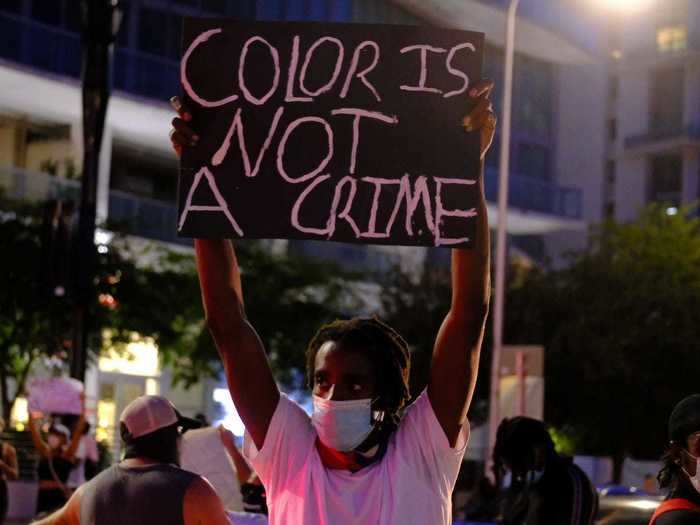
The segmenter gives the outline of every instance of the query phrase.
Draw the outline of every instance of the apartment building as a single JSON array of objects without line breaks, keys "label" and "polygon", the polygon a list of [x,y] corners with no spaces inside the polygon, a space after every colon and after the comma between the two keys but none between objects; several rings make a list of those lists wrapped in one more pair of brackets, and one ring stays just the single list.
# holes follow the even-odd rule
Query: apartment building
[{"label": "apartment building", "polygon": [[605,215],[622,221],[633,220],[648,203],[661,203],[669,214],[677,213],[679,206],[692,203],[700,199],[700,3],[692,0],[666,0],[654,4],[648,10],[627,16],[624,25],[618,24],[612,29],[609,43],[610,67],[607,125],[608,144],[602,200]]},{"label": "apartment building", "polygon": [[[313,20],[329,22],[432,24],[487,32],[486,75],[496,81],[495,106],[500,104],[505,16],[502,1],[378,0],[121,0],[123,18],[115,49],[113,87],[102,148],[98,187],[98,220],[122,223],[133,238],[176,245],[189,249],[191,242],[175,235],[176,213],[177,161],[170,149],[168,135],[172,113],[166,101],[178,91],[178,64],[181,21],[183,16],[227,16],[251,20]],[[524,0],[518,28],[508,229],[514,248],[539,261],[569,238],[580,242],[587,222],[599,218],[605,138],[599,131],[605,120],[607,77],[598,60],[595,37],[580,31],[582,24],[562,25],[557,2],[551,2],[555,13],[542,9],[540,0]],[[79,194],[82,153],[80,72],[80,0],[5,0],[0,6],[0,190],[17,199],[77,198]],[[131,399],[144,393],[165,393],[188,413],[203,411],[213,415],[220,405],[213,399],[221,385],[213,380],[185,393],[170,387],[168,371],[161,369],[156,349],[146,341],[134,341],[132,360],[106,355],[87,375],[88,390],[98,430],[111,439],[117,426],[118,413]],[[282,248],[305,256],[333,259],[353,269],[380,274],[398,263],[413,269],[447,262],[448,250],[350,245],[306,241],[285,243]],[[490,216],[495,219],[495,203],[498,193],[497,140],[488,158],[485,179]]]}]

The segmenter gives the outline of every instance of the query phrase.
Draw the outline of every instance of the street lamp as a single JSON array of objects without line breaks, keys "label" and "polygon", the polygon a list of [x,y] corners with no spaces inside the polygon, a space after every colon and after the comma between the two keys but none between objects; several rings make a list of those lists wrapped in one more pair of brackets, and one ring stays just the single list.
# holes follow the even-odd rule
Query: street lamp
[{"label": "street lamp", "polygon": [[494,297],[492,356],[491,368],[489,430],[489,456],[486,463],[491,465],[491,452],[495,444],[496,433],[500,418],[500,372],[503,335],[505,272],[507,245],[507,220],[511,122],[515,30],[517,10],[520,0],[510,0],[507,15],[506,30],[505,63],[502,112],[500,116],[501,128],[501,134],[499,158],[499,178],[498,211]]},{"label": "street lamp", "polygon": [[[502,112],[499,119],[501,124],[501,136],[499,158],[499,180],[498,211],[493,316],[493,331],[491,373],[488,453],[487,464],[491,465],[491,453],[495,444],[496,433],[500,418],[500,374],[503,339],[506,258],[507,248],[507,218],[512,100],[514,49],[517,10],[520,0],[511,0],[507,9],[503,99]],[[606,8],[621,13],[639,12],[649,8],[656,0],[590,0]]]},{"label": "street lamp", "polygon": [[645,10],[651,6],[654,0],[592,0],[602,8],[609,9],[622,13],[622,12],[627,13],[639,12]]},{"label": "street lamp", "polygon": [[91,310],[94,300],[93,285],[96,259],[95,236],[98,166],[107,108],[111,87],[111,70],[113,45],[121,19],[118,0],[83,0],[82,71],[82,98],[84,151],[80,206],[75,263],[75,294],[73,312],[73,336],[70,369],[71,376],[83,381],[86,369],[88,336],[90,332]]}]

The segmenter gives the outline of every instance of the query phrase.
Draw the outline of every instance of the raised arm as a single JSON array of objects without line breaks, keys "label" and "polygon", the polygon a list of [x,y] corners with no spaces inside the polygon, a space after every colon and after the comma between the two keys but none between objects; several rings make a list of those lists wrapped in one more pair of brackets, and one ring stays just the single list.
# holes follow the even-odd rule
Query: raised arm
[{"label": "raised arm", "polygon": [[33,521],[31,525],[80,525],[80,501],[83,489],[82,487],[76,490],[64,506],[50,515],[38,521]]},{"label": "raised arm", "polygon": [[83,430],[85,426],[86,416],[85,397],[85,393],[81,391],[81,413],[73,428],[69,445],[64,454],[65,458],[71,461],[75,458],[76,453],[83,436]]},{"label": "raised arm", "polygon": [[[227,240],[211,240],[195,239],[195,248],[199,278],[207,324],[222,360],[230,392],[237,410],[257,448],[262,448],[269,424],[279,399],[279,392],[273,377],[262,342],[246,317],[243,299],[240,271],[232,243]],[[190,112],[177,97],[172,97],[171,104],[180,116],[172,120],[171,141],[177,154],[181,155],[183,148],[196,147],[199,138],[190,126],[192,119]]]},{"label": "raised arm", "polygon": [[456,249],[452,250],[452,292],[451,307],[439,330],[433,352],[428,394],[433,409],[451,445],[455,446],[460,430],[465,422],[475,387],[481,347],[490,298],[490,241],[483,186],[483,159],[493,139],[495,120],[489,99],[489,95],[494,85],[490,82],[483,82],[471,89],[470,95],[478,100],[474,110],[463,120],[466,131],[479,131],[481,135],[482,176],[479,183],[480,193],[475,244],[472,250]]},{"label": "raised arm", "polygon": [[38,453],[43,457],[48,458],[50,455],[50,449],[47,443],[43,439],[41,435],[40,431],[38,427],[37,420],[41,416],[37,413],[30,413],[29,421],[28,423],[33,444]]},{"label": "raised arm", "polygon": [[248,481],[253,471],[242,454],[237,448],[233,438],[233,434],[223,426],[219,426],[220,437],[223,445],[227,453],[233,462],[236,469],[237,478],[240,485]]},{"label": "raised arm", "polygon": [[207,323],[222,360],[230,392],[238,413],[257,447],[261,449],[271,419],[279,399],[279,392],[273,377],[261,340],[247,319],[242,298],[240,272],[232,243],[226,240],[208,240],[196,239],[195,244],[198,271]]},{"label": "raised arm", "polygon": [[9,444],[0,445],[2,448],[2,459],[0,459],[0,469],[8,480],[17,480],[19,473],[17,457],[15,448]]}]

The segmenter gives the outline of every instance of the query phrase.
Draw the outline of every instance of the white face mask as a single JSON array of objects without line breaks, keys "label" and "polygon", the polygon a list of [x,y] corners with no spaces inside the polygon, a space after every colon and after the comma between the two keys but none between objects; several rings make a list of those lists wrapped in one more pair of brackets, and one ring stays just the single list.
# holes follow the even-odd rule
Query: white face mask
[{"label": "white face mask", "polygon": [[356,448],[368,437],[374,427],[372,419],[371,399],[365,399],[345,401],[332,401],[313,395],[313,406],[312,423],[319,437],[323,444],[338,451],[347,452]]},{"label": "white face mask", "polygon": [[691,476],[683,467],[683,470],[688,477],[691,483],[697,492],[700,493],[700,458],[693,455],[688,452],[686,452],[690,457],[696,460],[696,468],[695,475]]}]

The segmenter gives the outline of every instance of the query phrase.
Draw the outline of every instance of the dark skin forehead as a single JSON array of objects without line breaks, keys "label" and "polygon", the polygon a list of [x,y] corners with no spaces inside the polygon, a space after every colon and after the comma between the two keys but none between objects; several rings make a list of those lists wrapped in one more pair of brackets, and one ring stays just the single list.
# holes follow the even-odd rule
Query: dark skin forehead
[{"label": "dark skin forehead", "polygon": [[[316,354],[314,364],[314,378],[322,376],[329,382],[335,385],[335,388],[349,388],[356,384],[363,386],[361,396],[374,395],[376,391],[376,382],[374,366],[366,354],[358,349],[349,348],[332,341],[327,341],[321,346]],[[315,385],[314,391],[318,390]]]}]

